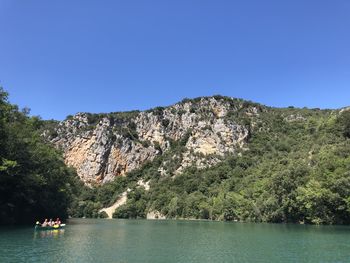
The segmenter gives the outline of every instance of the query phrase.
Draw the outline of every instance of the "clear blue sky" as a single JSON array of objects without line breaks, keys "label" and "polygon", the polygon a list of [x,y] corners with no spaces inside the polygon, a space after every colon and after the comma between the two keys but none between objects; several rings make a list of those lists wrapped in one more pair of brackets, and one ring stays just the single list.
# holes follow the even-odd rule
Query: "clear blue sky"
[{"label": "clear blue sky", "polygon": [[27,106],[32,109],[32,114],[47,118],[63,119],[67,115],[81,111],[104,112],[144,109],[172,104],[184,98],[219,94],[251,100],[272,106],[286,106],[336,108],[350,105],[350,0],[344,0],[250,0],[244,1],[226,0],[176,0],[172,1],[162,0],[123,1],[113,0],[94,1],[0,0],[0,85],[10,92],[10,101],[22,107]]}]

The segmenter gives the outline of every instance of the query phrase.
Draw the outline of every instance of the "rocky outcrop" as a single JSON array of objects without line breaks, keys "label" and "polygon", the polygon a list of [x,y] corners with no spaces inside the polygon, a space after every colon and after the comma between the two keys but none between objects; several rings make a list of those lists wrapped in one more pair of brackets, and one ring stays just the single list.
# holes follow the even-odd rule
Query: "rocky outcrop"
[{"label": "rocky outcrop", "polygon": [[158,219],[166,219],[166,216],[162,214],[158,211],[151,211],[147,213],[146,218],[147,219],[151,220]]},{"label": "rocky outcrop", "polygon": [[[240,114],[249,117],[260,114],[261,109],[253,105],[246,105],[244,101],[223,97],[211,97],[192,100],[187,100],[169,107],[163,108],[159,107],[148,111],[138,112],[100,114],[79,113],[59,123],[53,136],[46,136],[56,147],[63,150],[65,162],[69,165],[75,167],[80,178],[87,184],[104,183],[142,166],[146,161],[150,161],[170,150],[173,143],[181,140],[184,145],[184,150],[173,157],[181,160],[175,170],[170,172],[174,174],[180,173],[188,166],[195,165],[200,168],[215,164],[220,161],[220,157],[228,153],[232,154],[244,146],[249,134],[248,128],[233,116]],[[164,160],[159,170],[161,174],[170,173]]]}]

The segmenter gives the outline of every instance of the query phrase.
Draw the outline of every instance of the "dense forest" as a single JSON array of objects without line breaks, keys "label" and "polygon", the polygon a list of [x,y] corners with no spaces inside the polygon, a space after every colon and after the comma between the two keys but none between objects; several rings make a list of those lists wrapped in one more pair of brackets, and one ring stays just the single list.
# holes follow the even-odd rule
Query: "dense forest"
[{"label": "dense forest", "polygon": [[[140,168],[118,177],[112,182],[89,188],[79,181],[74,169],[65,166],[62,153],[56,150],[41,136],[44,130],[55,126],[52,121],[44,121],[37,117],[29,117],[27,109],[21,110],[8,102],[8,94],[1,88],[0,96],[0,223],[17,223],[32,222],[48,217],[106,217],[99,210],[114,203],[122,193],[129,189],[127,202],[116,210],[113,217],[118,218],[145,218],[148,211],[158,211],[168,218],[178,219],[183,218],[234,221],[311,223],[312,224],[350,224],[350,111],[346,109],[340,110],[298,109],[292,107],[279,109],[256,105],[265,109],[258,115],[248,115],[235,112],[226,116],[246,126],[250,133],[245,147],[235,154],[220,156],[221,162],[213,166],[202,169],[193,166],[176,175],[172,173],[178,166],[178,160],[173,156],[180,156],[185,150],[187,136],[171,143],[170,149],[159,155],[152,161],[146,163]],[[166,161],[170,176],[160,175],[159,166]],[[136,183],[141,179],[151,185],[149,191]],[[245,106],[250,107],[251,103],[247,102]],[[217,99],[228,99],[223,96]],[[214,157],[209,154],[206,158]]]},{"label": "dense forest", "polygon": [[[271,222],[322,224],[350,224],[350,111],[346,109],[340,110],[298,109],[292,107],[279,109],[266,107],[259,116],[249,116],[238,113],[228,114],[226,118],[234,118],[236,122],[244,123],[251,132],[246,147],[236,154],[224,156],[219,164],[205,169],[198,169],[194,166],[187,168],[181,175],[161,176],[159,169],[162,162],[167,161],[169,169],[177,169],[177,160],[172,156],[179,156],[183,152],[187,140],[186,136],[172,144],[171,149],[144,165],[141,169],[135,170],[122,177],[96,188],[86,188],[73,206],[74,216],[102,217],[97,210],[112,204],[122,192],[129,188],[127,203],[116,210],[113,216],[117,218],[145,218],[148,211],[158,211],[168,218],[183,218],[236,221]],[[150,182],[149,192],[137,185],[139,179]],[[247,101],[247,108],[252,105]]]},{"label": "dense forest", "polygon": [[38,117],[28,117],[29,111],[28,109],[19,110],[17,106],[9,103],[7,93],[0,87],[0,224],[29,223],[33,223],[37,220],[42,220],[47,217],[52,218],[56,217],[67,218],[67,210],[79,189],[81,184],[77,179],[75,171],[65,166],[61,153],[56,151],[53,147],[46,143],[40,135],[40,131],[44,122]]}]

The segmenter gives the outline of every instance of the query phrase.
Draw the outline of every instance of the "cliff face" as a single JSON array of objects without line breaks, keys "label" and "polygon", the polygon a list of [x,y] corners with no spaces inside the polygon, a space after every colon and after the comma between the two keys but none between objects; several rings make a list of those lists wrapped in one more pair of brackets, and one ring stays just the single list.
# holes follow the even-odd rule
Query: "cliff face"
[{"label": "cliff face", "polygon": [[[223,97],[210,97],[191,100],[186,100],[172,106],[164,108],[159,107],[154,109],[142,112],[134,112],[99,114],[79,113],[59,123],[51,135],[44,134],[56,147],[63,150],[66,164],[75,167],[80,178],[87,184],[104,183],[135,169],[159,155],[164,155],[169,151],[174,143],[180,141],[184,147],[182,151],[162,162],[159,168],[160,173],[173,175],[181,172],[184,168],[194,165],[198,167],[206,167],[217,163],[225,154],[233,154],[240,148],[244,147],[250,131],[242,122],[240,116],[246,117],[257,116],[263,108],[253,104],[247,106],[245,101]],[[168,169],[168,162],[176,158],[177,164],[173,170]]]},{"label": "cliff face", "polygon": [[[74,217],[103,217],[107,215],[119,218],[182,218],[263,222],[300,222],[320,224],[350,224],[349,192],[350,178],[349,174],[350,160],[350,112],[345,109],[340,110],[300,109],[291,106],[287,108],[274,108],[236,99],[216,96],[187,100],[165,108],[158,107],[148,111],[99,114],[79,113],[60,123],[49,121],[43,123],[39,131],[57,147],[63,150],[66,163],[75,167],[83,181],[94,188],[82,187],[80,193],[71,205],[70,214]],[[117,178],[111,184],[105,183]]]}]

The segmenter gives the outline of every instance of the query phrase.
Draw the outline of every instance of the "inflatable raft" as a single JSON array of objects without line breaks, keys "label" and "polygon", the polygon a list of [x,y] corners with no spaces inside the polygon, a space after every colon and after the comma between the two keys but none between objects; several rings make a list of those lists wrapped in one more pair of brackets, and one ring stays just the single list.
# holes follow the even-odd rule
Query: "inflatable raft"
[{"label": "inflatable raft", "polygon": [[65,224],[60,224],[62,225],[46,226],[44,227],[40,225],[35,225],[35,230],[41,231],[42,230],[50,230],[63,229],[65,226]]}]

